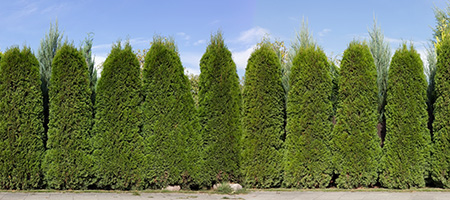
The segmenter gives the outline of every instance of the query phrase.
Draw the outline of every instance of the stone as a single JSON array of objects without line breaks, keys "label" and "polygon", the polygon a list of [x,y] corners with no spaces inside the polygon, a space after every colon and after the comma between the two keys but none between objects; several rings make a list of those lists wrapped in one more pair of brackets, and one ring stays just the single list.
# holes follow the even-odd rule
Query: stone
[{"label": "stone", "polygon": [[236,191],[243,189],[243,187],[239,184],[235,183],[237,184],[229,184],[230,186],[233,190],[233,191],[237,192]]},{"label": "stone", "polygon": [[182,188],[178,185],[170,186],[171,185],[167,186],[164,190],[173,191],[180,191],[181,189]]}]

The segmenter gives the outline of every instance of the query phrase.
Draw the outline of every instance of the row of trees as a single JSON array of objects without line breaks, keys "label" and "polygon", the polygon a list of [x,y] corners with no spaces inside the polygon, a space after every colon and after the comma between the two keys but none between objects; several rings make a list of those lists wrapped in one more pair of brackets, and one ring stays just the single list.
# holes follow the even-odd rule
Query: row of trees
[{"label": "row of trees", "polygon": [[[440,36],[435,43],[437,57],[434,88],[428,87],[421,59],[414,47],[404,44],[397,50],[392,58],[379,28],[375,24],[369,43],[352,41],[344,53],[338,69],[314,41],[305,25],[288,55],[279,44],[263,40],[249,58],[243,88],[240,87],[235,64],[220,32],[213,36],[200,62],[201,72],[198,83],[198,104],[193,100],[191,83],[184,73],[176,45],[172,39],[156,37],[141,64],[129,44],[116,43],[103,65],[102,77],[97,81],[91,57],[92,37],[87,38],[82,48],[78,49],[66,42],[62,45],[60,35],[52,27],[36,58],[29,48],[9,48],[0,58],[0,137],[0,185],[6,189],[23,189],[46,187],[60,189],[77,189],[96,188],[109,189],[160,188],[170,185],[180,185],[184,188],[208,187],[223,181],[240,182],[249,187],[269,188],[274,187],[322,188],[333,184],[340,188],[369,187],[379,183],[384,187],[395,188],[423,187],[430,179],[439,186],[449,187],[449,117],[450,35],[445,26],[440,27]],[[435,103],[430,103],[430,94],[434,95]]]}]

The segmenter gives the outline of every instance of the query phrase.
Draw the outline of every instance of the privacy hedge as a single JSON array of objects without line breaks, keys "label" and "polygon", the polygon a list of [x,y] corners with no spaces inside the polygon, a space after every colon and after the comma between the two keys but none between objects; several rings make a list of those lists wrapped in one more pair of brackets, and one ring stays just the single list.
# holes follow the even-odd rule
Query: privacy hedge
[{"label": "privacy hedge", "polygon": [[151,47],[145,58],[145,62],[143,72],[144,89],[143,116],[144,123],[143,130],[143,135],[145,139],[145,187],[154,188],[160,188],[170,185],[180,185],[184,188],[200,184],[199,176],[201,165],[200,161],[201,143],[201,138],[199,134],[199,125],[197,119],[195,106],[190,89],[189,79],[184,74],[184,69],[181,63],[178,51],[172,39],[167,39],[160,37],[155,37]]},{"label": "privacy hedge", "polygon": [[262,43],[251,55],[248,61],[245,76],[245,84],[242,96],[243,102],[242,114],[243,128],[241,160],[241,166],[244,184],[249,187],[267,188],[280,186],[282,179],[282,148],[284,133],[284,107],[285,92],[282,84],[281,65],[275,52],[269,43]]},{"label": "privacy hedge", "polygon": [[43,157],[45,148],[43,142],[44,133],[43,122],[43,110],[42,93],[40,89],[39,68],[39,64],[31,49],[26,47],[21,50],[16,46],[6,51],[0,63],[0,159],[0,189],[27,189],[38,188],[43,185],[43,175],[41,167],[41,161]]},{"label": "privacy hedge", "polygon": [[437,50],[437,60],[435,81],[436,95],[437,99],[434,105],[434,113],[435,119],[433,123],[433,137],[431,175],[436,184],[445,188],[450,188],[450,105],[450,40],[448,37],[443,39]]},{"label": "privacy hedge", "polygon": [[213,183],[225,181],[238,181],[239,177],[239,141],[242,134],[240,114],[241,102],[241,97],[239,85],[239,78],[236,71],[236,66],[232,59],[232,55],[226,46],[221,32],[211,36],[211,40],[205,52],[200,61],[200,67],[201,73],[199,79],[199,119],[202,127],[201,131],[204,144],[203,143],[205,166],[204,172],[206,185],[211,186]]},{"label": "privacy hedge", "polygon": [[143,185],[142,181],[141,170],[143,163],[143,139],[139,132],[142,125],[141,114],[141,110],[142,94],[141,96],[142,82],[140,76],[140,67],[139,62],[129,43],[126,43],[123,49],[120,42],[118,44],[114,45],[108,57],[103,64],[102,76],[97,85],[95,110],[96,112],[93,132],[96,134],[93,141],[95,149],[94,153],[96,174],[98,179],[98,187],[108,189],[127,189],[138,188]]},{"label": "privacy hedge", "polygon": [[430,134],[427,127],[428,117],[426,102],[427,99],[426,94],[427,85],[423,71],[423,64],[418,53],[412,46],[408,49],[405,43],[401,48],[396,51],[392,59],[388,73],[389,78],[388,81],[386,115],[386,121],[387,135],[385,140],[381,162],[381,167],[380,182],[384,187],[391,188],[398,188],[425,187],[425,178],[428,177],[428,172],[430,156]]},{"label": "privacy hedge", "polygon": [[337,121],[332,134],[332,146],[334,173],[339,176],[336,180],[337,187],[342,188],[351,188],[372,186],[377,183],[378,173],[378,164],[381,151],[380,140],[377,134],[377,95],[376,70],[373,59],[367,44],[354,41],[349,44],[342,57],[339,84],[339,104],[337,112]]},{"label": "privacy hedge", "polygon": [[332,129],[332,125],[331,118],[333,109],[331,100],[332,88],[332,80],[330,75],[329,64],[326,56],[322,49],[315,46],[309,46],[299,50],[298,54],[295,57],[291,71],[290,80],[290,88],[287,105],[287,121],[286,152],[284,160],[285,164],[285,177],[284,184],[289,187],[310,188],[323,188],[328,186],[332,177],[332,168],[330,146],[329,142]]},{"label": "privacy hedge", "polygon": [[92,103],[90,97],[91,93],[89,85],[88,69],[83,55],[72,45],[68,44],[64,44],[54,58],[52,66],[51,86],[49,91],[50,109],[47,150],[43,164],[45,172],[45,178],[49,188],[62,189],[85,189],[94,182],[91,138],[92,118]]}]

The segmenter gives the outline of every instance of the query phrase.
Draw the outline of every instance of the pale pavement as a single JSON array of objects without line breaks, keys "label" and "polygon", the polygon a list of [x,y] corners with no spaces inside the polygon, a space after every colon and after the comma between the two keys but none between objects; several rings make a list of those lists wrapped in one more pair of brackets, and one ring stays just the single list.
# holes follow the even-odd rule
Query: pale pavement
[{"label": "pale pavement", "polygon": [[287,191],[280,192],[274,191],[257,191],[246,194],[232,195],[211,194],[201,193],[148,193],[144,192],[136,193],[128,192],[130,193],[93,193],[89,192],[85,193],[67,192],[69,193],[59,192],[0,192],[0,200],[41,200],[39,199],[50,200],[105,200],[109,199],[116,200],[147,200],[151,199],[174,200],[186,199],[197,200],[241,199],[250,200],[295,200],[334,200],[338,199],[347,200],[384,200],[388,199],[399,200],[450,200],[450,192],[338,192],[292,191],[293,192]]}]

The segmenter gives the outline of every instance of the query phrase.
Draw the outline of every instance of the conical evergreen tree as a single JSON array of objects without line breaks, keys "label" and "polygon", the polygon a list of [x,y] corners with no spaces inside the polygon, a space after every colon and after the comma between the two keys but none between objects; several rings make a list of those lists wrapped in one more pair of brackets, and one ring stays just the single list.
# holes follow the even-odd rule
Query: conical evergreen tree
[{"label": "conical evergreen tree", "polygon": [[43,124],[43,110],[42,93],[40,89],[39,70],[39,62],[29,48],[24,48],[21,52],[17,46],[6,51],[4,56],[0,62],[0,118],[1,116],[0,126],[0,188],[5,189],[28,189],[41,187],[43,182],[43,174],[41,168],[41,161],[43,157],[45,149],[43,142],[44,131]]},{"label": "conical evergreen tree", "polygon": [[144,84],[143,89],[145,100],[143,104],[143,112],[144,118],[143,135],[145,139],[145,166],[147,167],[145,175],[147,187],[154,188],[160,188],[170,185],[181,185],[185,188],[194,185],[198,185],[198,173],[197,169],[200,165],[200,151],[201,139],[199,133],[199,126],[196,114],[195,106],[190,89],[190,85],[189,80],[185,74],[177,49],[173,40],[160,37],[155,37],[151,47],[146,56],[143,73],[143,78]]},{"label": "conical evergreen tree", "polygon": [[128,42],[123,49],[120,43],[118,44],[114,45],[108,57],[103,64],[102,76],[98,83],[95,108],[96,112],[94,130],[95,135],[93,143],[95,148],[94,155],[96,172],[98,179],[98,186],[102,188],[111,189],[126,189],[139,188],[142,184],[142,179],[140,169],[143,164],[143,139],[140,134],[141,120],[141,109],[140,107],[142,100],[141,90],[142,84],[140,76],[140,67],[139,62]]},{"label": "conical evergreen tree", "polygon": [[200,61],[200,69],[201,71],[199,85],[199,118],[202,129],[203,145],[205,157],[205,183],[209,186],[215,183],[225,181],[237,181],[239,178],[239,141],[242,135],[240,114],[241,102],[239,79],[236,70],[236,66],[232,59],[232,55],[226,46],[221,31],[211,37],[211,41]]},{"label": "conical evergreen tree", "polygon": [[52,68],[51,84],[49,92],[50,102],[50,111],[47,149],[43,165],[45,170],[47,183],[50,188],[61,189],[86,189],[93,181],[93,160],[91,155],[92,151],[90,130],[92,126],[92,103],[90,97],[91,94],[89,86],[88,69],[83,55],[72,45],[64,44],[57,53],[53,61]]},{"label": "conical evergreen tree", "polygon": [[282,167],[281,163],[282,157],[281,149],[284,135],[284,94],[285,96],[281,78],[281,66],[279,61],[275,52],[268,42],[263,42],[252,54],[248,61],[245,77],[245,84],[243,92],[243,121],[242,152],[241,165],[244,182],[247,186],[266,188],[280,186],[282,175]]},{"label": "conical evergreen tree", "polygon": [[388,74],[389,75],[387,95],[386,116],[387,133],[381,161],[381,169],[380,182],[384,187],[393,188],[425,187],[425,179],[428,175],[428,167],[430,156],[430,135],[427,126],[427,118],[426,93],[427,85],[423,71],[423,65],[420,56],[412,46],[409,50],[405,43],[401,48],[396,51],[392,59]]},{"label": "conical evergreen tree", "polygon": [[437,54],[436,74],[435,79],[436,96],[437,98],[434,107],[434,113],[435,119],[433,123],[433,139],[431,171],[431,175],[434,181],[445,188],[450,188],[450,114],[450,63],[450,39],[447,34],[436,46]]},{"label": "conical evergreen tree", "polygon": [[300,49],[294,60],[290,78],[291,83],[291,87],[288,98],[287,109],[287,115],[288,119],[286,128],[287,132],[286,141],[286,152],[284,160],[285,164],[285,185],[289,187],[312,188],[320,187],[322,188],[327,187],[330,182],[332,175],[331,153],[329,147],[329,142],[332,129],[331,117],[333,108],[330,99],[332,88],[332,82],[330,74],[329,65],[325,53],[319,48],[313,45]]},{"label": "conical evergreen tree", "polygon": [[380,140],[377,134],[377,85],[376,80],[377,76],[373,58],[367,44],[355,41],[350,43],[348,48],[345,50],[341,64],[339,84],[339,104],[337,112],[337,122],[334,128],[332,136],[332,144],[333,162],[335,174],[339,175],[336,181],[337,187],[342,188],[347,188],[364,187],[374,185],[377,181],[378,161],[381,153]]}]

